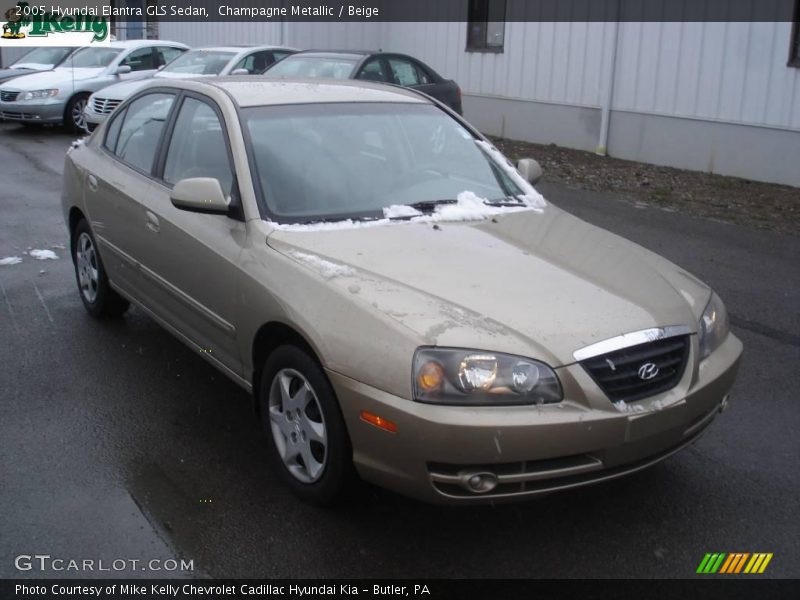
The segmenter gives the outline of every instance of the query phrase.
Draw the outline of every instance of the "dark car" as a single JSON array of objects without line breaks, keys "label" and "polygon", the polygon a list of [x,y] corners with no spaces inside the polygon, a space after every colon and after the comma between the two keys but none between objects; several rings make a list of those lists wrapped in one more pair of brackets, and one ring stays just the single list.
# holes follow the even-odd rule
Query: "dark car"
[{"label": "dark car", "polygon": [[78,47],[40,47],[32,50],[6,68],[0,69],[0,83],[7,81],[16,77],[37,72],[50,70],[56,67],[75,51]]},{"label": "dark car", "polygon": [[457,114],[462,114],[461,91],[458,85],[452,80],[444,79],[428,66],[417,59],[407,55],[387,52],[355,51],[350,50],[336,51],[307,50],[288,57],[265,70],[264,74],[271,77],[355,79],[387,83],[415,89],[425,93],[453,109]]}]

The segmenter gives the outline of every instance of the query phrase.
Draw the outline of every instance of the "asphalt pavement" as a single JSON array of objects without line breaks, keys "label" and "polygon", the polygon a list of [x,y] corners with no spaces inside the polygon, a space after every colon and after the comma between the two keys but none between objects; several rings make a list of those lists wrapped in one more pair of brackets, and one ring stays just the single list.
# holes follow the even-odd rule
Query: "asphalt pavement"
[{"label": "asphalt pavement", "polygon": [[[32,130],[0,124],[0,257],[21,256],[22,263],[0,268],[0,577],[87,576],[92,572],[17,571],[15,557],[43,553],[55,558],[104,560],[191,560],[195,571],[144,571],[128,562],[119,574],[138,576],[289,577],[489,577],[494,578],[691,577],[706,552],[774,552],[766,576],[800,578],[800,238],[668,212],[612,194],[589,193],[544,183],[538,187],[549,200],[582,218],[620,234],[667,257],[712,285],[725,301],[746,350],[729,408],[697,443],[655,467],[628,478],[520,504],[464,508],[431,507],[366,485],[349,504],[329,511],[298,503],[270,469],[248,395],[135,308],[119,321],[99,322],[85,314],[76,288],[59,201],[64,152],[74,137],[55,129]],[[39,248],[54,251],[58,259],[36,260],[28,252]]]}]

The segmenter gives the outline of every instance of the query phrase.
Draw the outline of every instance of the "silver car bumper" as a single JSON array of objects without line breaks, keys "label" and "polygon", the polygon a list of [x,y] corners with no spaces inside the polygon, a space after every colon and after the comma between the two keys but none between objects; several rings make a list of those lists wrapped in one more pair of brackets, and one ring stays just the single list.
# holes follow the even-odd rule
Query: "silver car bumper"
[{"label": "silver car bumper", "polygon": [[44,103],[24,102],[4,102],[0,101],[0,119],[5,120],[32,123],[61,123],[64,117],[65,103],[61,101],[52,101]]}]

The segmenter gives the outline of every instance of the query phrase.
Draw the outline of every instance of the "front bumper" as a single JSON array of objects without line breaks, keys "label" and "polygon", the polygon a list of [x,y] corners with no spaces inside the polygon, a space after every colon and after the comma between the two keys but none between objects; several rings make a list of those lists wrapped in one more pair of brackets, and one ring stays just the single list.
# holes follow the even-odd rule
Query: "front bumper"
[{"label": "front bumper", "polygon": [[4,102],[0,101],[0,119],[4,120],[31,123],[62,123],[65,109],[65,103],[56,99],[54,99],[48,102],[40,103],[25,101]]},{"label": "front bumper", "polygon": [[101,113],[94,111],[88,102],[87,105],[83,112],[85,118],[87,123],[95,127],[99,125],[105,121],[109,115],[105,113]]},{"label": "front bumper", "polygon": [[[739,365],[742,343],[731,333],[720,347],[702,363],[698,365],[696,336],[692,336],[691,358],[681,382],[674,389],[630,404],[625,412],[617,408],[602,393],[578,363],[557,369],[565,390],[565,401],[555,405],[504,407],[460,407],[427,405],[394,396],[333,372],[327,372],[338,396],[352,444],[354,464],[364,479],[406,495],[437,504],[461,504],[509,501],[581,486],[625,475],[660,461],[695,440],[725,406]],[[395,423],[398,431],[392,434],[360,420],[362,409]],[[492,484],[489,491],[475,491],[476,474]]]}]

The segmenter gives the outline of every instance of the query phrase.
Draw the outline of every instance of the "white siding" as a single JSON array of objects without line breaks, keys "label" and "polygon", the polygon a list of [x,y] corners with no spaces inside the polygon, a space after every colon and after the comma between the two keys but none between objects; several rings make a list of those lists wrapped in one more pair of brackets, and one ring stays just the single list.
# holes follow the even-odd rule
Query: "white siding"
[{"label": "white siding", "polygon": [[614,96],[614,109],[794,129],[800,129],[800,69],[786,66],[790,42],[791,23],[621,23],[620,37]]},{"label": "white siding", "polygon": [[466,24],[462,22],[424,22],[420,23],[388,23],[384,49],[411,54],[426,62],[444,77],[455,79],[465,93],[498,96],[572,105],[595,106],[599,104],[602,68],[604,58],[603,47],[607,23],[556,23],[510,22],[506,24],[504,53],[465,52]]},{"label": "white siding", "polygon": [[333,23],[317,22],[289,22],[285,25],[279,21],[271,22],[216,23],[212,22],[163,22],[159,24],[159,38],[182,42],[194,47],[230,44],[282,44],[300,48],[378,49],[384,23],[368,23],[346,22]]},{"label": "white siding", "polygon": [[[691,23],[624,22],[619,25],[619,33],[613,109],[758,125],[800,130],[800,69],[786,66],[792,23]],[[609,23],[551,22],[507,22],[503,54],[465,52],[466,27],[465,23],[388,23],[385,48],[418,56],[443,75],[459,82],[464,93],[581,106],[600,106],[603,86],[602,73],[611,50],[613,26]]]}]

